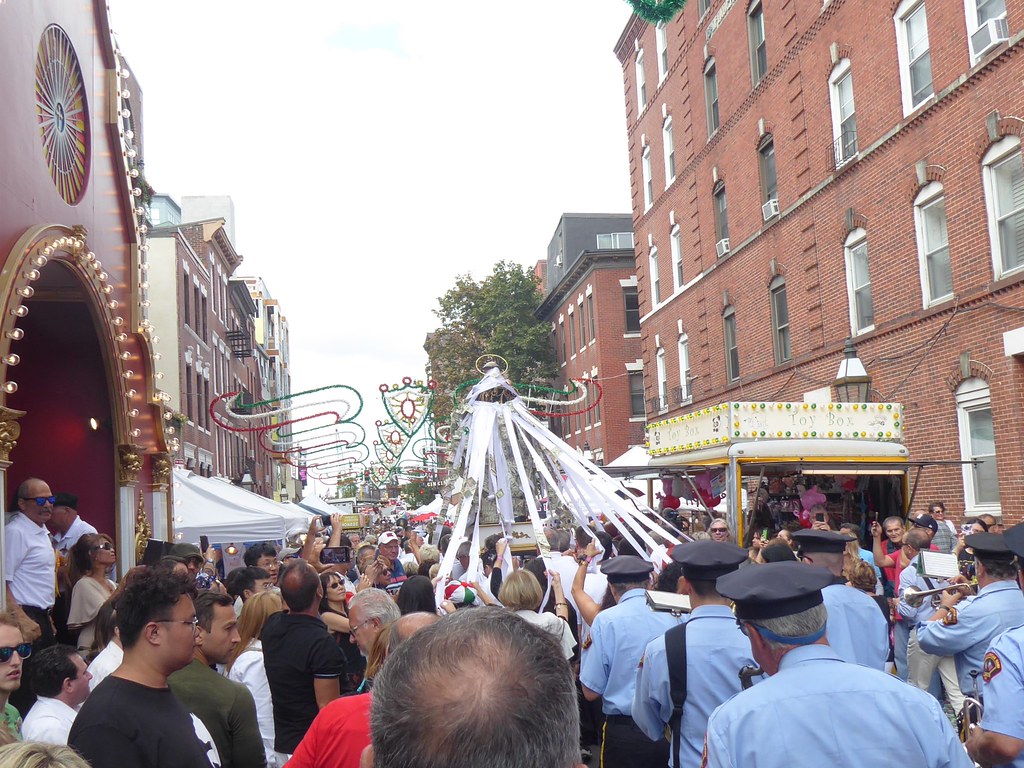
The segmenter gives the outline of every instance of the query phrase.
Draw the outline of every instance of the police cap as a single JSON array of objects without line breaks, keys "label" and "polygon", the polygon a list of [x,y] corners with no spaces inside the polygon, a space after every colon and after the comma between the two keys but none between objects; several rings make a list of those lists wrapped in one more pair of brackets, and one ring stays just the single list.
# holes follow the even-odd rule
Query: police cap
[{"label": "police cap", "polygon": [[[1024,523],[1021,523],[1007,529],[1003,532],[1003,541],[1011,552],[1021,558],[1024,558]],[[977,534],[971,534],[971,538]]]},{"label": "police cap", "polygon": [[967,535],[964,539],[965,545],[970,548],[975,556],[983,559],[987,558],[1008,560],[1013,558],[1014,554],[1002,534],[984,532]]},{"label": "police cap", "polygon": [[833,532],[811,529],[798,531],[792,534],[793,539],[797,542],[801,550],[808,553],[842,553],[849,542],[854,540],[853,537]]},{"label": "police cap", "polygon": [[708,540],[703,540],[677,545],[672,552],[672,559],[681,565],[683,575],[688,579],[700,581],[714,581],[721,576],[736,570],[748,557],[747,551],[731,543]]},{"label": "police cap", "polygon": [[601,563],[601,571],[608,579],[609,583],[635,582],[644,580],[654,569],[653,564],[637,556],[627,555],[621,555]]},{"label": "police cap", "polygon": [[717,592],[734,601],[737,618],[751,621],[774,618],[796,614],[823,603],[821,589],[833,582],[833,575],[824,569],[795,562],[777,562],[735,571],[719,578],[717,582]]}]

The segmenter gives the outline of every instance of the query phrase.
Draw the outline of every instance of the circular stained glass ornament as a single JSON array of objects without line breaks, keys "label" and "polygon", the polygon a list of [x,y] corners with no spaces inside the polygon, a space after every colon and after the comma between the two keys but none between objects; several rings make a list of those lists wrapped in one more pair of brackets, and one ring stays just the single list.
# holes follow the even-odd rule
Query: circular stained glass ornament
[{"label": "circular stained glass ornament", "polygon": [[42,34],[36,58],[35,81],[36,112],[44,155],[51,178],[62,199],[70,205],[77,204],[82,198],[88,179],[90,147],[88,108],[82,71],[72,43],[63,29],[56,25],[49,25]]}]

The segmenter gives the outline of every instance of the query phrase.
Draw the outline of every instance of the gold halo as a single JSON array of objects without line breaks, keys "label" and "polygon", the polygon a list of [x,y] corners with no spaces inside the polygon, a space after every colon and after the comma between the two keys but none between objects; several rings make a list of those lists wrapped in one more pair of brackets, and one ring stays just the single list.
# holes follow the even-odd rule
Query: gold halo
[{"label": "gold halo", "polygon": [[506,359],[499,355],[489,354],[485,354],[478,357],[475,362],[474,366],[480,374],[485,376],[486,372],[481,366],[481,362],[492,362],[498,365],[500,372],[504,375],[508,370],[508,363]]}]

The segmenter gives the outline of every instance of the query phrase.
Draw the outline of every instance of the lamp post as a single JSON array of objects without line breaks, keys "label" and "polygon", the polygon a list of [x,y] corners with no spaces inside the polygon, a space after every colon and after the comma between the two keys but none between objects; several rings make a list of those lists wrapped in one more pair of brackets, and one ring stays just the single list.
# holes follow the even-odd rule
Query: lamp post
[{"label": "lamp post", "polygon": [[870,401],[871,385],[872,381],[861,361],[857,356],[856,350],[851,338],[846,338],[844,350],[844,357],[840,364],[836,379],[833,383],[838,401],[850,403],[864,403]]},{"label": "lamp post", "polygon": [[582,455],[585,460],[589,461],[593,461],[594,454],[589,443],[589,440],[585,440],[582,449]]}]

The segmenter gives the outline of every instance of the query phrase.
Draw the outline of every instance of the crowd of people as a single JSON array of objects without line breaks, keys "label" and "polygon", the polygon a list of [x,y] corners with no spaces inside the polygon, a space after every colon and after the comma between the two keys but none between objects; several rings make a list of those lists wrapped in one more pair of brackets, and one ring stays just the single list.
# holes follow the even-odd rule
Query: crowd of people
[{"label": "crowd of people", "polygon": [[[955,528],[940,503],[906,521],[892,516],[866,528],[835,524],[823,509],[810,528],[757,532],[741,547],[725,520],[713,517],[659,561],[609,524],[564,528],[552,519],[538,550],[512,552],[506,539],[490,536],[478,553],[450,529],[416,530],[400,520],[356,533],[345,533],[341,517],[313,518],[300,548],[259,541],[245,547],[242,566],[227,570],[219,548],[178,543],[159,562],[133,568],[115,581],[116,555],[111,538],[83,523],[72,494],[52,494],[44,480],[28,479],[17,489],[17,512],[6,521],[5,570],[8,612],[0,616],[0,766],[340,768],[460,766],[576,766],[598,760],[602,768],[813,765],[1024,766],[1024,652],[1024,602],[1017,565],[1024,556],[1024,525],[1003,531],[998,520],[982,517]],[[922,552],[955,554],[961,573],[940,579],[923,568]],[[455,569],[442,583],[438,574],[446,551]],[[970,715],[983,700],[984,718]]]}]

